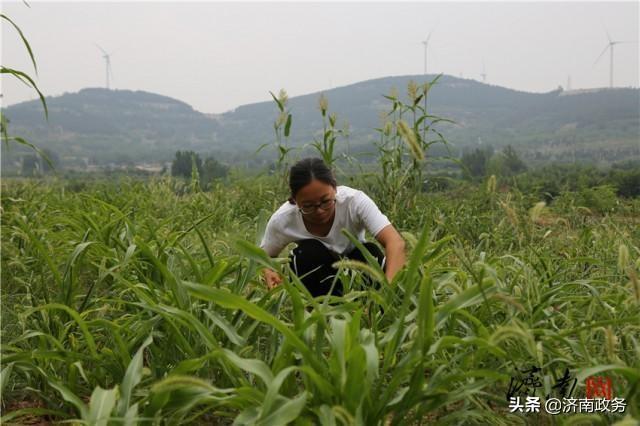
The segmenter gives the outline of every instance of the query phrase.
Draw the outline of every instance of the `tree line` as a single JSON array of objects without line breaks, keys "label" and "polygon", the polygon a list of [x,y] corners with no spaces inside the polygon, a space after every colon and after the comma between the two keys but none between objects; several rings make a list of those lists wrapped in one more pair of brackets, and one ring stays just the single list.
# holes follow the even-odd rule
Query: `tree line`
[{"label": "tree line", "polygon": [[192,178],[196,175],[199,181],[206,184],[212,181],[213,179],[226,177],[229,171],[229,167],[219,162],[214,157],[209,156],[203,160],[198,153],[188,150],[183,151],[179,150],[175,154],[171,167],[171,175],[175,177]]}]

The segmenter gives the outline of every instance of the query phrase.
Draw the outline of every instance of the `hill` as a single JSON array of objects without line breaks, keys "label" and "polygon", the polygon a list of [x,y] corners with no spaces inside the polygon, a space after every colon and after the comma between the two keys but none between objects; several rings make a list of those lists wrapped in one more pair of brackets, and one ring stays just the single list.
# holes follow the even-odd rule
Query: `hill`
[{"label": "hill", "polygon": [[[124,90],[84,89],[79,92],[47,98],[51,116],[48,123],[44,120],[41,105],[35,100],[7,107],[3,112],[9,118],[11,133],[22,135],[38,145],[56,153],[66,165],[91,163],[156,162],[170,160],[177,149],[190,149],[204,153],[214,153],[226,161],[245,160],[261,145],[274,141],[273,124],[278,112],[274,102],[264,102],[241,106],[223,114],[205,114],[178,100],[146,92]],[[640,157],[640,91],[636,89],[607,89],[584,91],[564,91],[560,89],[546,93],[529,93],[444,75],[430,91],[429,113],[455,120],[457,124],[440,127],[457,155],[464,149],[491,144],[495,149],[511,143],[531,161],[615,161]],[[371,150],[376,127],[380,127],[380,115],[392,105],[382,96],[396,89],[402,96],[410,80],[420,84],[436,77],[419,75],[380,78],[323,91],[329,102],[329,111],[337,114],[339,124],[349,127],[349,141],[352,151]],[[319,92],[291,98],[289,104],[293,117],[290,143],[295,146],[301,146],[319,136],[322,123],[318,106]],[[7,155],[3,146],[3,164],[14,164],[20,148]],[[263,150],[260,156],[267,159],[273,154]]]},{"label": "hill", "polygon": [[[640,109],[640,91],[636,89],[603,89],[584,93],[558,90],[541,94],[523,92],[444,75],[430,91],[429,112],[456,121],[456,125],[440,126],[451,145],[460,150],[482,144],[499,147],[511,144],[527,154],[540,160],[599,160],[614,161],[640,155]],[[380,127],[380,113],[390,110],[391,103],[381,95],[390,93],[394,87],[401,95],[411,80],[421,84],[436,76],[405,76],[376,79],[325,91],[330,110],[349,123],[351,143],[356,147],[371,141],[375,134],[372,129]],[[233,137],[241,143],[252,146],[264,143],[263,135],[273,133],[271,124],[277,114],[274,102],[264,102],[240,107],[220,117],[220,137],[225,140]],[[321,116],[317,106],[320,92],[292,98],[289,103],[293,115],[292,138],[294,145],[312,141],[322,127]]]},{"label": "hill", "polygon": [[68,164],[79,161],[100,164],[116,162],[162,161],[172,157],[178,148],[200,150],[214,139],[217,126],[216,122],[185,103],[168,97],[142,91],[112,90],[90,88],[74,93],[67,93],[61,96],[47,98],[49,121],[45,121],[42,106],[38,101],[29,101],[6,108],[4,112],[10,121],[9,128],[12,134],[22,135],[39,146],[55,152]]}]

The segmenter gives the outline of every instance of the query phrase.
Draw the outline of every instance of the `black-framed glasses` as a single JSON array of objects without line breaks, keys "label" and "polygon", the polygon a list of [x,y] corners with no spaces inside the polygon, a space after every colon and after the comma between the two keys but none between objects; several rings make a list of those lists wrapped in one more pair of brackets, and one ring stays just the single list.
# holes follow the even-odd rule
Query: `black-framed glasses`
[{"label": "black-framed glasses", "polygon": [[319,203],[315,204],[304,205],[297,209],[303,214],[310,214],[314,212],[318,208],[325,211],[333,207],[336,201],[335,197],[334,199],[325,200]]}]

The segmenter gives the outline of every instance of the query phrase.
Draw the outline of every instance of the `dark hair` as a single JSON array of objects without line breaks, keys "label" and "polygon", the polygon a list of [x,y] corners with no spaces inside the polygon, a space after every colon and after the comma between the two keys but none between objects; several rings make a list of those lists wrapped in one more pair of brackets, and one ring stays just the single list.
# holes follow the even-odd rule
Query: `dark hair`
[{"label": "dark hair", "polygon": [[320,158],[313,158],[309,157],[298,161],[291,167],[289,177],[289,183],[291,194],[289,201],[291,204],[295,204],[294,198],[299,190],[315,179],[323,182],[336,188],[337,184],[336,180],[332,172]]}]

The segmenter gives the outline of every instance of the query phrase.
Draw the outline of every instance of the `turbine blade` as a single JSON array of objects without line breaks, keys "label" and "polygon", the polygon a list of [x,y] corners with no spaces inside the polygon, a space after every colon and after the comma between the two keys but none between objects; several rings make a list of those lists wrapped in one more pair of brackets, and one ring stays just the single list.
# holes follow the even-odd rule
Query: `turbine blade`
[{"label": "turbine blade", "polygon": [[601,17],[601,19],[600,20],[602,28],[603,28],[606,34],[608,40],[611,44],[611,40],[612,41],[609,33],[604,23],[604,22]]},{"label": "turbine blade", "polygon": [[96,43],[93,44],[97,47],[97,48],[103,52],[103,54],[108,55],[106,51]]},{"label": "turbine blade", "polygon": [[607,44],[605,48],[602,52],[598,57],[594,63],[593,65],[595,66],[597,63],[605,53],[610,47],[610,44]]},{"label": "turbine blade", "polygon": [[611,43],[613,42],[610,36],[610,35],[606,29],[605,30],[606,34],[609,41]]}]

